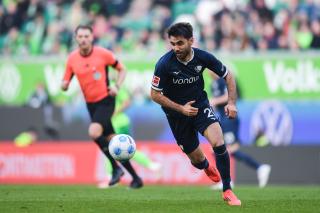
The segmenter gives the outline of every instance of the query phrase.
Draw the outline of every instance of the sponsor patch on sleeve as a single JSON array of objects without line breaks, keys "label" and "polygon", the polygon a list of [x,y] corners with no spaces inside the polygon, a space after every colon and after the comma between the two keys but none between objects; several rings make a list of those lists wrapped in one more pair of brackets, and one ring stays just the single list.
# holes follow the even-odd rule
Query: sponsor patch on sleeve
[{"label": "sponsor patch on sleeve", "polygon": [[159,86],[160,78],[160,77],[154,75],[153,77],[152,84],[153,86],[158,87]]}]

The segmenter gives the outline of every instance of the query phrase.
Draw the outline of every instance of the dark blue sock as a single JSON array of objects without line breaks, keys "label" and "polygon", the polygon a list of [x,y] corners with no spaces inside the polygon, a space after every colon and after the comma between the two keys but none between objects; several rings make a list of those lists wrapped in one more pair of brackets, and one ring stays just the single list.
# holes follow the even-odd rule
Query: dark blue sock
[{"label": "dark blue sock", "polygon": [[223,145],[216,147],[213,148],[215,155],[216,162],[217,168],[219,172],[222,179],[223,187],[223,191],[226,191],[227,189],[231,189],[230,183],[231,179],[230,174],[230,160],[228,152],[225,145],[223,143]]},{"label": "dark blue sock", "polygon": [[231,154],[234,158],[240,161],[242,161],[247,165],[252,168],[256,170],[258,169],[260,165],[257,161],[247,154],[238,150],[238,151],[235,152]]},{"label": "dark blue sock", "polygon": [[202,162],[194,164],[192,163],[193,166],[201,170],[203,169],[207,169],[209,167],[209,163],[207,159],[205,158]]}]

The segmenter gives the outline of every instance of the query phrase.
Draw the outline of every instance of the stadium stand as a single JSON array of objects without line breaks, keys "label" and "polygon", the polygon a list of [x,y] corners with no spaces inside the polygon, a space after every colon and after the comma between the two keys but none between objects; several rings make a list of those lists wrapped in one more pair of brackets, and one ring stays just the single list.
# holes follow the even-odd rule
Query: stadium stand
[{"label": "stadium stand", "polygon": [[203,0],[198,1],[194,0],[90,0],[77,1],[67,0],[52,0],[48,1],[36,0],[1,0],[0,5],[0,54],[7,55],[50,55],[65,54],[74,47],[72,40],[73,30],[79,24],[92,24],[97,44],[104,46],[118,52],[143,52],[161,51],[165,49],[165,29],[176,20],[186,20],[192,22],[195,26],[198,45],[210,51],[224,51],[228,52],[247,51],[284,50],[289,50],[293,51],[320,48],[320,1],[314,0],[220,0],[213,1]]}]

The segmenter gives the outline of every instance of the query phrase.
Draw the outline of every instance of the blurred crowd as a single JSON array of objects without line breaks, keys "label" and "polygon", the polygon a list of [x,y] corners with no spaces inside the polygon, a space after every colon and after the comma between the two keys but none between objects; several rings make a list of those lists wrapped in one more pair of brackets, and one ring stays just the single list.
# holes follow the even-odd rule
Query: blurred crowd
[{"label": "blurred crowd", "polygon": [[166,37],[165,30],[172,23],[178,21],[188,21],[194,26],[195,30],[196,45],[209,51],[223,51],[230,52],[280,50],[288,50],[292,51],[312,49],[320,49],[320,0],[81,0],[77,1],[71,0],[0,0],[0,55],[50,55],[65,54],[74,48],[73,33],[76,26],[80,24],[91,24],[94,30],[95,42],[100,45],[118,52],[129,53],[158,53],[166,50]]}]

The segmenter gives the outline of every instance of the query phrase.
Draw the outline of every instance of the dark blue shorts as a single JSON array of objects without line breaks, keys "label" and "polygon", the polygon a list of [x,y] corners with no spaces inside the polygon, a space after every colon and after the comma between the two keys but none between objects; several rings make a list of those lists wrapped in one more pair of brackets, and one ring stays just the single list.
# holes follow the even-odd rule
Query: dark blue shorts
[{"label": "dark blue shorts", "polygon": [[225,143],[228,144],[239,143],[239,119],[238,117],[234,119],[230,119],[225,116],[222,116],[222,117],[220,120],[221,127],[223,132],[224,138]]},{"label": "dark blue shorts", "polygon": [[211,107],[208,105],[199,109],[198,114],[194,117],[188,117],[183,115],[177,116],[170,116],[170,114],[166,114],[170,127],[178,145],[179,145],[183,152],[187,154],[192,152],[199,146],[199,142],[198,133],[199,132],[203,135],[208,126],[213,123],[218,122],[218,118]]}]

